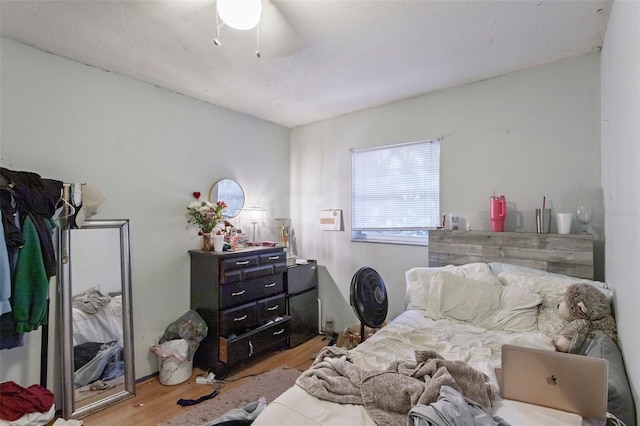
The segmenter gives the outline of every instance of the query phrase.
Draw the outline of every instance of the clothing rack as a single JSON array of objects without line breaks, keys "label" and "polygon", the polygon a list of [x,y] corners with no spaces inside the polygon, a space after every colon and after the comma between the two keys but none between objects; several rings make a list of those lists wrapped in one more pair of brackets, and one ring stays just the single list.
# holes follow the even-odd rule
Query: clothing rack
[{"label": "clothing rack", "polygon": [[49,326],[50,300],[47,300],[46,314],[47,318],[47,324],[41,327],[41,347],[40,370],[40,385],[44,388],[48,387],[47,386],[48,360]]},{"label": "clothing rack", "polygon": [[[40,324],[41,334],[40,373],[40,384],[43,388],[47,388],[48,362],[48,355],[50,316],[50,300],[47,295],[45,310],[45,324]],[[69,225],[68,217],[72,214],[70,200],[70,190],[71,184],[63,183],[61,191],[60,197],[64,204],[59,225],[60,228],[68,227]],[[12,186],[5,176],[0,175],[0,189],[8,189]],[[64,254],[58,253],[59,257]],[[59,271],[57,271],[56,276],[59,275]]]}]

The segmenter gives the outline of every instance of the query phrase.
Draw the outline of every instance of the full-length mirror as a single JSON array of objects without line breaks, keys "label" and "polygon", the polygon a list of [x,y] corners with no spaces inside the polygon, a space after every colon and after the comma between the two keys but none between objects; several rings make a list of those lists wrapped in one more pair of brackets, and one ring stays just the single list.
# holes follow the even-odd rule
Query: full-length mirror
[{"label": "full-length mirror", "polygon": [[213,203],[220,201],[224,201],[228,207],[226,211],[221,215],[226,219],[230,219],[236,217],[241,211],[244,205],[245,199],[242,187],[236,182],[230,179],[222,179],[214,184],[209,191],[209,201]]},{"label": "full-length mirror", "polygon": [[135,395],[135,382],[133,354],[129,237],[128,220],[93,220],[84,222],[81,228],[73,229],[63,228],[60,232],[59,250],[60,284],[60,313],[62,320],[62,343],[63,415],[66,419],[82,417],[114,403]]}]

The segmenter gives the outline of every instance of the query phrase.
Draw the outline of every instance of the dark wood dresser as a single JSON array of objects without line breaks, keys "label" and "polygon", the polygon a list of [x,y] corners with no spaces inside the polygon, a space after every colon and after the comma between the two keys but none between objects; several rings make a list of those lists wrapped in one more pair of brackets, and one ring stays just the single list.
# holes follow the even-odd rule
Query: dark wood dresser
[{"label": "dark wood dresser", "polygon": [[252,248],[231,252],[219,253],[198,251],[190,251],[190,306],[206,321],[208,328],[207,337],[201,342],[194,359],[194,364],[204,370],[210,370],[219,377],[225,377],[229,368],[253,356],[267,351],[286,347],[290,330],[290,319],[286,314],[286,295],[284,289],[284,274],[287,269],[286,254],[283,248]]}]

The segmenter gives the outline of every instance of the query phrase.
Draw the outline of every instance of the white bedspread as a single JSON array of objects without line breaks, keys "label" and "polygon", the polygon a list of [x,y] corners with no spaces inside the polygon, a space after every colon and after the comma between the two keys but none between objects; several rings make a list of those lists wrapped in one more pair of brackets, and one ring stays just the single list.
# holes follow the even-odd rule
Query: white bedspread
[{"label": "white bedspread", "polygon": [[122,296],[116,296],[111,298],[110,303],[106,305],[95,314],[90,314],[81,310],[76,308],[72,308],[73,326],[73,346],[83,343],[88,342],[97,342],[104,343],[116,340],[122,345],[123,341],[122,304]]},{"label": "white bedspread", "polygon": [[[424,317],[423,311],[410,310],[403,313],[361,345],[349,352],[355,364],[365,369],[384,369],[394,360],[414,360],[414,350],[419,349],[433,349],[446,359],[464,361],[490,377],[495,390],[499,393],[495,370],[500,364],[502,344],[511,344],[542,349],[555,350],[551,339],[540,332],[514,333],[487,330],[466,324],[445,320],[432,320]],[[254,422],[255,426],[289,425],[375,425],[362,405],[342,405],[316,399],[295,385],[270,404],[267,408]],[[579,416],[545,408],[496,398],[492,411],[514,425],[580,425],[582,420]],[[522,418],[529,419],[523,424]]]}]

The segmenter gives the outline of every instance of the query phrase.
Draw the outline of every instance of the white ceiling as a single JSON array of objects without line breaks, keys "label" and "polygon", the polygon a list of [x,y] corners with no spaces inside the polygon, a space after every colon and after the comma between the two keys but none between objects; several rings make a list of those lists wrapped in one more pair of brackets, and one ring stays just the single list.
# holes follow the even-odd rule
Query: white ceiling
[{"label": "white ceiling", "polygon": [[2,0],[0,4],[1,35],[57,55],[157,85],[182,94],[283,125],[292,127],[365,109],[445,88],[481,80],[565,58],[598,51],[602,43],[611,5],[610,0],[538,1],[511,1],[289,0],[263,0],[263,17],[259,26],[261,59],[256,57],[256,30],[240,31],[222,27],[220,35],[221,46],[215,46],[216,24],[215,2],[186,0],[106,1],[60,1]]}]

